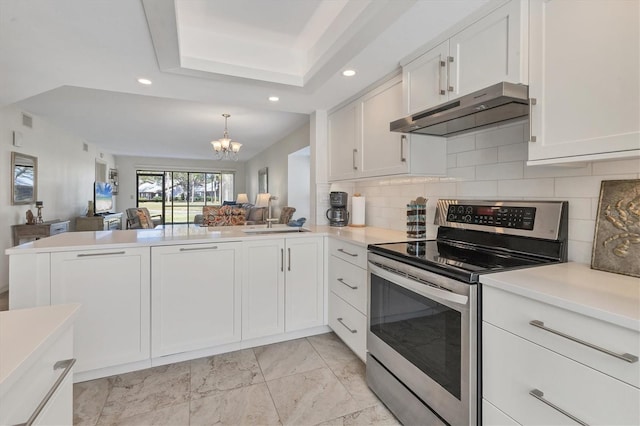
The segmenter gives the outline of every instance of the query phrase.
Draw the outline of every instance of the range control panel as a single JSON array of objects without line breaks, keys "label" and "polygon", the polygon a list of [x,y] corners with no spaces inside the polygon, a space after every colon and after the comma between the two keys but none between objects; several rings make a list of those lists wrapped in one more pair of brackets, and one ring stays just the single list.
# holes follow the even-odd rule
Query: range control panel
[{"label": "range control panel", "polygon": [[510,228],[528,230],[533,230],[536,210],[536,207],[494,206],[456,205],[449,205],[447,212],[447,221],[451,222],[464,223],[497,227]]}]

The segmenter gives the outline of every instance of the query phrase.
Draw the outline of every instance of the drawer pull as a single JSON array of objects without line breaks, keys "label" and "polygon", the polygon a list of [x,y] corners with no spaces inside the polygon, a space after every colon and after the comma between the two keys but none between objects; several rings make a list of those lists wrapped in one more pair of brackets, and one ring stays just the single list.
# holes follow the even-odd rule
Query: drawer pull
[{"label": "drawer pull", "polygon": [[32,414],[26,422],[17,426],[29,426],[33,424],[37,419],[37,418],[48,403],[51,398],[69,373],[74,365],[77,359],[73,358],[71,359],[63,360],[56,362],[53,368],[55,370],[64,369],[56,381]]},{"label": "drawer pull", "polygon": [[630,363],[634,363],[638,361],[638,357],[629,353],[619,354],[604,348],[598,346],[580,339],[574,337],[553,329],[546,327],[542,321],[536,320],[531,320],[529,324],[572,341],[583,345],[588,347],[599,351],[614,357],[625,361]]},{"label": "drawer pull", "polygon": [[589,426],[588,424],[569,413],[548,400],[544,398],[544,393],[538,389],[534,389],[529,392],[530,395],[568,417],[577,423],[584,426]]},{"label": "drawer pull", "polygon": [[83,253],[77,254],[77,257],[90,257],[99,256],[118,255],[122,255],[126,253],[125,251],[120,251],[116,252],[112,252],[92,253]]},{"label": "drawer pull", "polygon": [[336,251],[338,251],[348,255],[352,257],[356,257],[359,255],[357,254],[351,253],[344,250],[344,249],[341,248]]},{"label": "drawer pull", "polygon": [[359,288],[356,286],[352,286],[345,282],[343,278],[337,278],[337,281],[343,284],[353,290],[355,290]]},{"label": "drawer pull", "polygon": [[341,323],[344,327],[352,333],[354,334],[358,332],[356,331],[358,330],[352,329],[343,322],[343,318],[337,318],[337,321]]},{"label": "drawer pull", "polygon": [[213,250],[218,249],[218,246],[210,246],[206,247],[198,247],[180,248],[181,253],[182,252],[189,251],[210,250]]}]

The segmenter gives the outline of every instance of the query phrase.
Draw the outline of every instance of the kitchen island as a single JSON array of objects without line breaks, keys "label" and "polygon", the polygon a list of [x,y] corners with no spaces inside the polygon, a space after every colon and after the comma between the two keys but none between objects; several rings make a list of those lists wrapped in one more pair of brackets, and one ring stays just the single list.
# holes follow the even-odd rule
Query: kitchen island
[{"label": "kitchen island", "polygon": [[74,380],[79,381],[311,335],[328,331],[328,240],[347,241],[366,252],[366,245],[377,242],[406,240],[404,232],[367,228],[304,227],[304,232],[283,227],[203,227],[191,225],[179,225],[150,230],[97,231],[62,234],[8,249],[6,253],[10,256],[10,309],[75,302],[81,303],[74,347],[78,358]]}]

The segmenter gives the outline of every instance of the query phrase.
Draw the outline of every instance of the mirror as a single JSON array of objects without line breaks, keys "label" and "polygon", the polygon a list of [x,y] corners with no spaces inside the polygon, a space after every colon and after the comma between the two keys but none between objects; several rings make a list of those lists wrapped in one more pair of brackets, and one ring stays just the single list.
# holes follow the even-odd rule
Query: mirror
[{"label": "mirror", "polygon": [[258,193],[268,193],[268,169],[269,168],[265,167],[258,171]]},{"label": "mirror", "polygon": [[12,183],[11,194],[12,192],[12,205],[31,204],[35,202],[37,195],[37,158],[32,156],[16,152],[12,152],[11,157]]}]

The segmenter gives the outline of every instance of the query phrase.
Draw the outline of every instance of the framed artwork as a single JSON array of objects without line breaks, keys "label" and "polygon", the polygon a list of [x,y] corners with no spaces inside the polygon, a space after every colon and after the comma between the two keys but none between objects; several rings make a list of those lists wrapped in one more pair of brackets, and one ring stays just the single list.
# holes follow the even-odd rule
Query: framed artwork
[{"label": "framed artwork", "polygon": [[265,167],[258,171],[258,193],[268,193],[268,169],[269,168]]},{"label": "framed artwork", "polygon": [[640,178],[630,180],[618,180],[602,181],[599,199],[592,255],[591,268],[621,274],[640,277],[640,228]]}]

